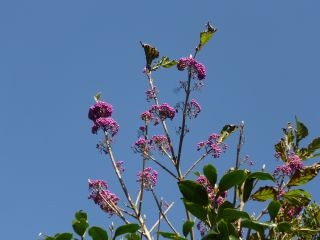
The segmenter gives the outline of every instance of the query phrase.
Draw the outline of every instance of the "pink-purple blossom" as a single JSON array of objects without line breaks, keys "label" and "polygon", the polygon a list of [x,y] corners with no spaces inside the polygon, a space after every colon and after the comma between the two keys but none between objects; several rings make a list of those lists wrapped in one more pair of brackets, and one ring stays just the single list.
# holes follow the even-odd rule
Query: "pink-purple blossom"
[{"label": "pink-purple blossom", "polygon": [[136,153],[148,153],[150,149],[149,143],[150,142],[143,137],[139,137],[141,138],[138,138],[132,146],[133,151]]},{"label": "pink-purple blossom", "polygon": [[150,112],[151,112],[158,115],[161,120],[164,120],[168,118],[172,120],[174,117],[176,112],[174,108],[172,107],[167,103],[164,103],[160,105],[159,106],[155,105],[152,106],[150,110]]},{"label": "pink-purple blossom", "polygon": [[203,80],[206,76],[206,70],[203,64],[198,62],[198,61],[191,56],[190,57],[180,58],[178,62],[177,67],[179,71],[182,71],[187,68],[187,69],[191,71],[191,74],[193,78],[198,78],[198,80]]},{"label": "pink-purple blossom", "polygon": [[146,98],[148,102],[153,99],[155,99],[158,93],[158,91],[156,87],[152,87],[152,88],[146,91]]},{"label": "pink-purple blossom", "polygon": [[143,172],[138,172],[137,177],[137,182],[143,182],[143,185],[146,190],[150,190],[154,188],[156,185],[158,178],[158,173],[157,171],[152,169],[151,167],[146,167]]},{"label": "pink-purple blossom", "polygon": [[102,130],[111,134],[111,136],[113,136],[117,134],[119,130],[119,126],[118,124],[113,118],[109,117],[99,117],[94,123],[92,129],[92,133],[95,134],[96,134],[99,129],[103,129]]},{"label": "pink-purple blossom", "polygon": [[199,150],[203,148],[205,148],[206,151],[211,153],[214,158],[218,158],[222,155],[221,154],[225,152],[227,148],[227,145],[224,143],[219,141],[220,135],[216,133],[214,133],[209,136],[207,141],[202,141],[197,144],[197,150]]},{"label": "pink-purple blossom", "polygon": [[276,168],[274,172],[274,176],[280,175],[287,176],[291,176],[297,170],[299,170],[303,168],[303,163],[301,159],[296,154],[292,153],[291,152],[288,156],[287,161],[284,165],[278,166]]},{"label": "pink-purple blossom", "polygon": [[169,151],[170,149],[170,147],[167,137],[163,135],[154,135],[153,137],[152,135],[151,141],[152,145],[156,147],[160,152]]},{"label": "pink-purple blossom", "polygon": [[102,210],[110,214],[111,215],[115,213],[119,199],[116,195],[108,190],[107,191],[108,185],[105,181],[101,180],[90,180],[89,178],[88,182],[89,186],[89,191],[90,193],[88,198],[94,200],[95,204],[99,205]]},{"label": "pink-purple blossom", "polygon": [[100,101],[97,102],[89,108],[88,118],[93,121],[95,122],[98,118],[106,118],[111,116],[113,111],[113,109],[112,105],[106,102]]},{"label": "pink-purple blossom", "polygon": [[153,114],[149,111],[144,111],[140,116],[142,120],[146,122],[152,120],[153,118]]}]

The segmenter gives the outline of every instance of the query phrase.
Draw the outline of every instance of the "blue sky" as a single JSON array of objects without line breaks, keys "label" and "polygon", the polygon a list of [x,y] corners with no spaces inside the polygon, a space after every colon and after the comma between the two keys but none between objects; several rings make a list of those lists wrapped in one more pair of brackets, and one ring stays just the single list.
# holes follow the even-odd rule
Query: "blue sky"
[{"label": "blue sky", "polygon": [[[0,1],[0,100],[2,111],[0,122],[1,165],[0,172],[1,193],[0,214],[1,239],[36,239],[39,232],[50,234],[71,230],[71,221],[75,211],[82,209],[88,212],[92,224],[105,226],[115,219],[110,219],[88,200],[87,178],[105,179],[111,186],[111,190],[120,193],[119,187],[111,172],[111,164],[94,148],[99,138],[90,133],[91,124],[87,118],[88,107],[93,103],[93,95],[101,91],[105,100],[113,104],[115,110],[113,115],[121,127],[114,149],[117,157],[125,161],[127,171],[125,177],[134,196],[138,187],[134,180],[141,162],[138,156],[133,154],[130,147],[136,138],[136,131],[140,123],[137,116],[148,107],[144,93],[147,89],[147,83],[141,72],[145,62],[140,40],[156,46],[162,54],[176,59],[191,54],[198,41],[198,35],[208,20],[218,28],[217,34],[197,57],[207,68],[207,76],[203,90],[194,95],[203,106],[203,111],[197,119],[190,124],[191,132],[186,141],[185,168],[196,158],[197,152],[193,150],[195,143],[206,138],[210,133],[219,131],[224,124],[246,122],[246,138],[243,155],[248,154],[255,163],[254,169],[259,169],[264,162],[271,171],[276,164],[272,147],[281,136],[281,128],[296,115],[310,128],[310,138],[320,135],[320,112],[318,107],[320,83],[319,58],[320,54],[319,11],[320,4],[317,0],[304,2],[292,0],[280,1],[186,1],[93,1],[73,0],[63,1],[35,0],[25,1]],[[173,105],[183,97],[181,93],[175,94],[174,89],[185,75],[173,69],[154,73],[160,92],[160,99]],[[210,160],[223,171],[234,164],[236,136],[229,139],[230,150],[220,160]],[[165,174],[160,173],[158,195],[165,197],[167,201],[177,201],[174,194],[168,194],[168,187],[177,190]],[[318,178],[308,187],[316,200],[320,200],[320,195],[315,189],[320,182]],[[185,218],[181,215],[173,220],[179,223]],[[171,133],[175,128],[174,123],[170,123]]]}]

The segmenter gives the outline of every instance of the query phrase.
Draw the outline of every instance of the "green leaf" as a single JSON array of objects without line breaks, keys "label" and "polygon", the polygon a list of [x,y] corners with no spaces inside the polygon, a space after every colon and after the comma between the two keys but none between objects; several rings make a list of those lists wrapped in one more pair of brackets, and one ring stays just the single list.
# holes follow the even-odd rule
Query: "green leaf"
[{"label": "green leaf", "polygon": [[196,52],[200,51],[203,46],[211,39],[213,35],[217,30],[217,29],[210,25],[209,21],[206,26],[206,30],[200,33],[200,41],[197,47],[196,48]]},{"label": "green leaf", "polygon": [[141,238],[138,234],[132,233],[130,234],[128,234],[125,236],[127,240],[141,240]]},{"label": "green leaf", "polygon": [[204,206],[208,206],[210,202],[208,196],[208,194],[205,188],[200,184],[194,181],[188,180],[183,180],[178,183],[180,191],[185,199],[196,204],[198,204]]},{"label": "green leaf", "polygon": [[227,124],[229,125],[225,125],[222,129],[220,133],[220,138],[219,136],[218,142],[223,142],[231,133],[235,132],[238,128],[238,126],[233,124]]},{"label": "green leaf", "polygon": [[222,237],[222,240],[229,240],[229,232],[227,223],[223,220],[221,220],[217,223],[217,227],[220,233],[220,237]]},{"label": "green leaf", "polygon": [[296,136],[296,142],[298,146],[299,142],[307,136],[308,136],[308,130],[306,126],[301,122],[299,121],[297,117],[296,118],[296,129],[297,127]]},{"label": "green leaf", "polygon": [[203,167],[203,172],[205,176],[208,180],[212,186],[215,186],[217,179],[217,171],[215,167],[213,165],[209,164]]},{"label": "green leaf", "polygon": [[240,185],[246,178],[246,174],[244,170],[235,170],[225,174],[220,180],[219,185],[219,191],[222,192],[227,190],[236,185]]},{"label": "green leaf", "polygon": [[283,139],[281,139],[275,146],[275,151],[284,162],[287,162],[287,158],[286,154],[287,148],[286,150],[286,145]]},{"label": "green leaf", "polygon": [[240,218],[245,219],[250,219],[250,217],[248,213],[244,211],[240,211],[236,209],[230,208],[225,208],[223,212],[223,219],[228,222],[230,222],[236,220]]},{"label": "green leaf", "polygon": [[63,234],[58,234],[55,236],[55,240],[71,240],[73,236],[72,233],[61,233]]},{"label": "green leaf", "polygon": [[286,193],[283,195],[284,199],[288,201],[290,204],[300,206],[304,206],[308,205],[311,200],[311,194],[308,192],[301,189],[294,189],[296,190],[291,190]]},{"label": "green leaf", "polygon": [[247,178],[244,184],[243,193],[243,201],[246,202],[247,202],[250,196],[253,189],[254,181],[255,183],[255,178]]},{"label": "green leaf", "polygon": [[316,150],[320,149],[320,137],[316,137],[318,138],[313,139],[311,143],[309,144],[307,148],[308,148],[308,152],[310,153],[314,153]]},{"label": "green leaf", "polygon": [[164,56],[160,61],[160,65],[165,68],[170,68],[176,65],[177,63],[177,61],[175,60],[170,60],[168,57]]},{"label": "green leaf", "polygon": [[234,208],[234,207],[232,203],[228,201],[226,201],[224,202],[220,205],[218,209],[218,213],[217,220],[219,220],[223,218],[223,214],[225,209],[229,208],[230,209]]},{"label": "green leaf", "polygon": [[250,197],[254,200],[259,201],[274,200],[276,197],[277,192],[276,191],[273,187],[269,186],[264,186],[266,187],[261,187]]},{"label": "green leaf", "polygon": [[279,201],[274,200],[270,202],[267,209],[268,209],[268,212],[270,216],[271,220],[274,220],[278,213],[280,209],[280,208],[281,205]]},{"label": "green leaf", "polygon": [[278,231],[282,232],[286,232],[287,233],[291,232],[291,227],[290,223],[286,222],[280,222],[277,227]]},{"label": "green leaf", "polygon": [[241,224],[244,228],[253,229],[257,231],[261,234],[264,235],[264,230],[267,228],[272,228],[277,226],[276,224],[272,223],[263,223],[258,221],[245,219],[246,220],[242,220]]},{"label": "green leaf", "polygon": [[207,221],[209,212],[208,213],[208,208],[205,208],[204,206],[193,203],[188,201],[184,199],[185,208],[193,215],[197,218],[201,220],[202,221],[206,222]]},{"label": "green leaf", "polygon": [[[78,216],[78,219],[75,219],[73,220],[72,225],[73,229],[79,236],[84,237],[86,231],[89,226],[88,221],[84,218],[80,218],[80,216]],[[77,216],[75,217],[77,218]]]},{"label": "green leaf", "polygon": [[105,230],[101,228],[96,226],[93,226],[89,228],[88,233],[90,237],[91,235],[92,240],[108,240],[108,234],[106,230],[105,232]]},{"label": "green leaf", "polygon": [[167,239],[182,240],[186,240],[185,238],[181,237],[178,235],[174,233],[164,232],[159,232],[159,234],[163,237]]},{"label": "green leaf", "polygon": [[303,169],[297,170],[296,170],[294,174],[291,178],[287,185],[290,186],[298,186],[303,185],[310,181],[315,177],[316,177],[319,171],[320,167],[320,163],[316,163],[310,166],[303,167]]},{"label": "green leaf", "polygon": [[87,213],[82,210],[79,211],[75,213],[75,218],[78,220],[83,219],[87,220]]},{"label": "green leaf", "polygon": [[270,180],[274,182],[275,181],[274,177],[270,174],[265,172],[255,172],[250,174],[249,174],[247,178],[256,178],[260,180]]},{"label": "green leaf", "polygon": [[126,224],[124,225],[123,225],[117,228],[115,231],[114,239],[118,236],[128,233],[134,233],[140,229],[140,228],[139,224]]},{"label": "green leaf", "polygon": [[183,234],[186,238],[187,236],[190,232],[191,232],[194,225],[194,222],[192,221],[186,221],[183,225]]},{"label": "green leaf", "polygon": [[95,102],[98,102],[100,100],[101,96],[101,92],[98,92],[94,97]]}]

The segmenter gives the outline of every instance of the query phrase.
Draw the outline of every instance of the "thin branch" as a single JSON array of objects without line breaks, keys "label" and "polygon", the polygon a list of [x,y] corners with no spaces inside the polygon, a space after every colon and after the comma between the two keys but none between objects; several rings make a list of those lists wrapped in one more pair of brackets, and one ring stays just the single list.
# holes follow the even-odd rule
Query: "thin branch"
[{"label": "thin branch", "polygon": [[[150,228],[150,232],[152,232],[157,226],[160,222],[162,220],[163,216],[161,215],[160,219],[158,219],[154,225]],[[163,213],[164,215],[168,213],[169,210],[173,207],[174,203],[175,202],[172,202]]]},{"label": "thin branch", "polygon": [[183,179],[195,168],[198,163],[200,163],[200,161],[202,161],[206,156],[210,154],[212,150],[208,150],[210,151],[205,152],[200,158],[196,160],[193,164],[186,172],[183,176]]},{"label": "thin branch", "polygon": [[161,206],[153,189],[151,189],[151,191],[157,205],[159,211],[167,223],[169,227],[170,227],[175,234],[179,234],[178,233],[175,229],[171,223],[168,219],[166,215],[163,212],[161,208]]}]

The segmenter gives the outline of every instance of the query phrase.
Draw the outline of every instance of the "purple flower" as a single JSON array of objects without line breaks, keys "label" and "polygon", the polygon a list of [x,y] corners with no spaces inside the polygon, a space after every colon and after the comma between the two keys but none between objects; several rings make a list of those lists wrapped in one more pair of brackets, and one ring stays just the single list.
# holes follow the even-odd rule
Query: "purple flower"
[{"label": "purple flower", "polygon": [[203,148],[205,148],[206,152],[211,153],[214,158],[218,158],[222,155],[221,154],[225,152],[227,148],[227,145],[224,143],[219,141],[220,135],[216,133],[214,133],[209,136],[207,141],[202,141],[197,144],[197,150],[199,150]]},{"label": "purple flower", "polygon": [[106,102],[100,101],[99,101],[93,105],[89,108],[88,118],[93,121],[95,122],[98,118],[106,118],[111,116],[113,111],[113,109],[112,105]]},{"label": "purple flower", "polygon": [[125,170],[124,165],[123,167],[124,163],[123,161],[117,161],[116,164],[116,166],[120,173],[123,173]]},{"label": "purple flower", "polygon": [[202,64],[198,62],[191,56],[189,57],[179,59],[179,61],[177,65],[177,67],[179,71],[183,71],[186,68],[191,71],[191,74],[193,78],[198,78],[198,80],[202,80],[205,78],[206,74],[206,70],[203,64]]},{"label": "purple flower", "polygon": [[148,153],[150,149],[149,143],[144,137],[140,137],[140,138],[136,140],[134,144],[132,146],[133,151],[136,153]]},{"label": "purple flower", "polygon": [[154,188],[156,185],[158,177],[158,173],[157,171],[152,169],[151,167],[146,167],[143,172],[138,172],[137,177],[138,177],[137,182],[143,182],[144,187],[146,190],[150,190]]},{"label": "purple flower", "polygon": [[158,149],[160,152],[169,151],[170,149],[170,147],[167,137],[163,135],[154,135],[151,140],[151,143],[155,145]]},{"label": "purple flower", "polygon": [[148,98],[146,98],[148,102],[153,99],[155,99],[158,93],[158,91],[156,87],[153,87],[153,88],[146,91],[146,97]]},{"label": "purple flower", "polygon": [[142,120],[146,122],[153,119],[153,115],[150,111],[147,111],[143,112],[140,116]]},{"label": "purple flower", "polygon": [[303,164],[301,159],[295,154],[294,153],[290,153],[288,156],[288,162],[281,166],[277,166],[274,172],[274,176],[281,175],[287,176],[291,176],[296,170],[299,170],[303,168]]},{"label": "purple flower", "polygon": [[150,112],[152,112],[158,115],[161,120],[166,120],[164,119],[168,118],[172,120],[174,117],[176,112],[175,109],[168,104],[166,103],[164,103],[160,105],[159,106],[155,105],[152,106]]},{"label": "purple flower", "polygon": [[115,213],[119,199],[116,195],[108,190],[107,189],[108,186],[106,182],[102,180],[92,180],[88,180],[89,185],[89,189],[90,193],[88,198],[94,200],[95,204],[99,205],[102,210],[110,214],[111,215]]},{"label": "purple flower", "polygon": [[196,118],[201,111],[201,107],[199,103],[194,99],[192,99],[190,103],[187,106],[187,113],[190,119],[192,118]]},{"label": "purple flower", "polygon": [[101,117],[96,120],[92,128],[92,133],[95,134],[96,134],[99,129],[101,129],[106,132],[108,132],[112,135],[110,136],[115,136],[118,132],[119,131],[119,127],[118,123],[112,118],[110,117],[104,118],[106,117]]},{"label": "purple flower", "polygon": [[201,237],[203,237],[210,229],[201,221],[199,221],[196,226],[200,233]]}]

